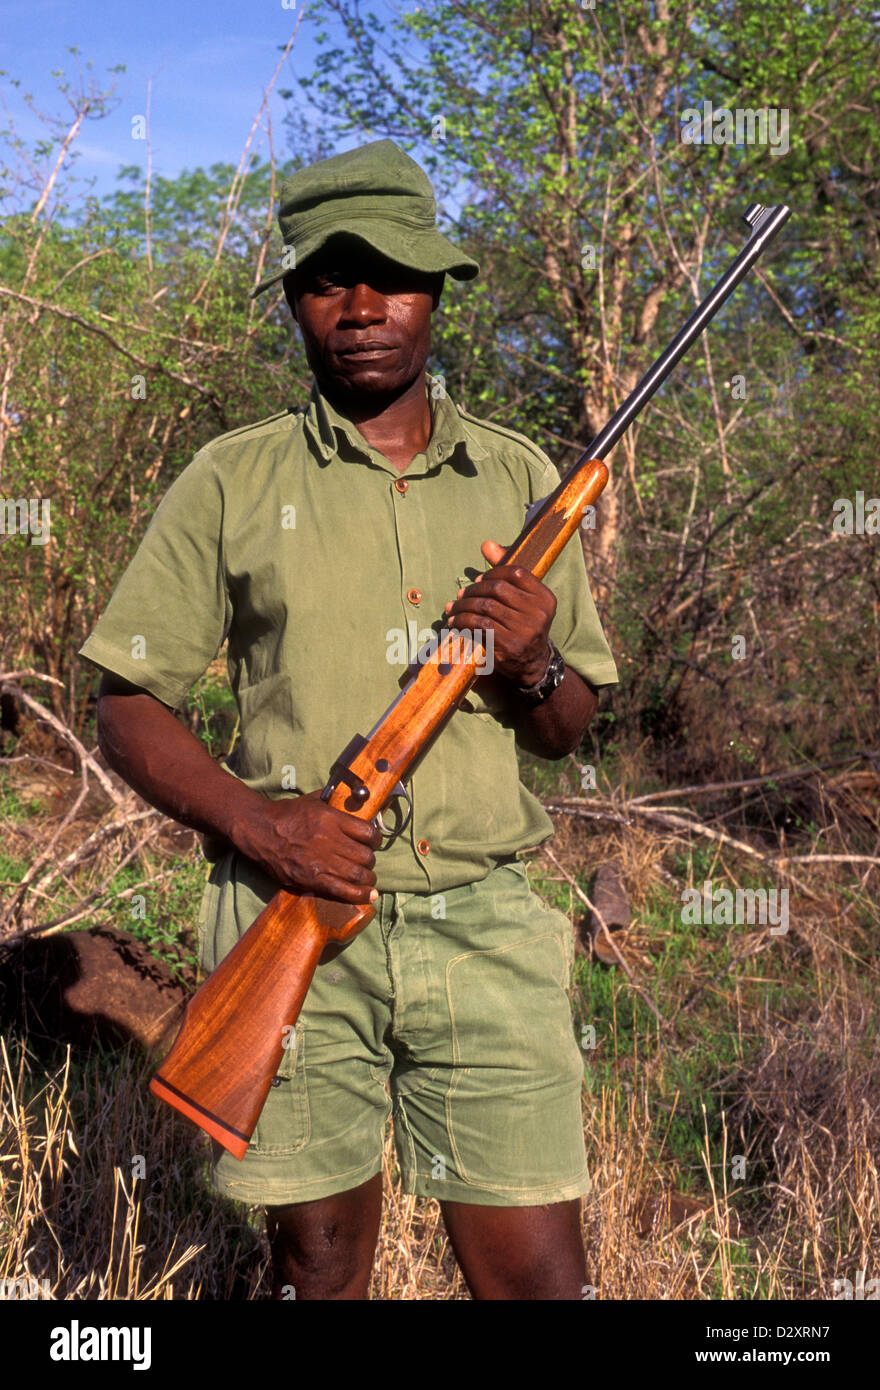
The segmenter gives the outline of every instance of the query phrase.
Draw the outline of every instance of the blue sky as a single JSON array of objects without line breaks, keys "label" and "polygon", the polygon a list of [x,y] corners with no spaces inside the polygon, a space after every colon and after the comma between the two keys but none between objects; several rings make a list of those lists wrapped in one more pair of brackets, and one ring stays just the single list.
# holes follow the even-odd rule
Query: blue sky
[{"label": "blue sky", "polygon": [[[297,8],[286,8],[282,0],[137,0],[4,0],[0,42],[0,66],[9,76],[0,78],[0,93],[19,134],[30,144],[44,133],[39,121],[26,107],[22,94],[31,91],[38,107],[60,117],[68,112],[50,72],[61,67],[70,78],[77,72],[77,59],[67,52],[67,46],[78,46],[83,67],[89,59],[99,83],[117,81],[115,110],[104,119],[86,122],[77,142],[76,174],[96,177],[95,193],[108,192],[118,186],[116,176],[120,165],[146,164],[146,142],[132,138],[132,117],[146,114],[147,83],[153,77],[150,129],[154,173],[172,177],[184,169],[220,161],[237,163],[262,97],[304,3],[307,8],[292,51],[278,79],[270,103],[276,159],[283,161],[291,157],[282,123],[287,104],[277,96],[277,87],[296,89],[295,77],[309,71],[315,55],[316,12],[324,8],[320,0],[288,0]],[[393,13],[383,0],[372,0],[371,8],[388,20]],[[127,71],[112,78],[107,69],[125,63]],[[263,157],[268,155],[265,133],[258,136]],[[10,87],[9,77],[22,80],[19,88]]]}]

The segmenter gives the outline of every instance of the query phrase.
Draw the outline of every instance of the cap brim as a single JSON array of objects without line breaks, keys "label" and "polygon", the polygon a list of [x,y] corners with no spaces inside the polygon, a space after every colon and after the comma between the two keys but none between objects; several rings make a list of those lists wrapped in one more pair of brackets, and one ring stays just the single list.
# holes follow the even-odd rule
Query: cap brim
[{"label": "cap brim", "polygon": [[[409,269],[428,274],[446,273],[459,280],[473,280],[479,273],[479,263],[464,254],[437,230],[417,230],[405,225],[390,224],[388,220],[377,218],[375,222],[359,218],[357,230],[339,224],[306,237],[296,247],[298,269],[333,237],[342,236],[360,241],[390,260]],[[250,293],[251,299],[280,281],[295,268],[291,267],[275,271],[264,277]]]}]

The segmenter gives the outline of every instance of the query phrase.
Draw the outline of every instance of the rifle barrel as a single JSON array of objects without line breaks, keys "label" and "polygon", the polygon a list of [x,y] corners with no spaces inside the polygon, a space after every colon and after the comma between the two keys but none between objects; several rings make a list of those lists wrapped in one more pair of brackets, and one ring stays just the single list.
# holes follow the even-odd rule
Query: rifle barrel
[{"label": "rifle barrel", "polygon": [[588,459],[604,459],[651,397],[663,382],[757,259],[791,214],[791,210],[786,204],[768,208],[753,203],[745,212],[744,219],[753,229],[744,247],[709,294],[699,305],[664,351],[573,466],[575,470]]}]

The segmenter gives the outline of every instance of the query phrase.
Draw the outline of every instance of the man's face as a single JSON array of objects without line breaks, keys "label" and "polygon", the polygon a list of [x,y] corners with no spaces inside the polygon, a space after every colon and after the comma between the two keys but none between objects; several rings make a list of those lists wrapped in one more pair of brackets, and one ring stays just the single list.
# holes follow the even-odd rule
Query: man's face
[{"label": "man's face", "polygon": [[430,317],[439,300],[439,277],[406,269],[351,238],[333,238],[284,284],[288,303],[302,333],[308,363],[324,393],[367,404],[395,399],[423,374],[430,351]]}]

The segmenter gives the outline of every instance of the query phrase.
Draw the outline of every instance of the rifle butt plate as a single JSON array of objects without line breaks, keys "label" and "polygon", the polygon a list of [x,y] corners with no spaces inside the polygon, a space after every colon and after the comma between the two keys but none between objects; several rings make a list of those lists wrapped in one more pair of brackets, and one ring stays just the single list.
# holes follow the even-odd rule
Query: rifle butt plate
[{"label": "rifle butt plate", "polygon": [[229,1151],[237,1159],[242,1159],[248,1147],[249,1137],[226,1125],[220,1118],[201,1107],[163,1079],[160,1072],[149,1082],[149,1089],[158,1098],[191,1120]]}]

